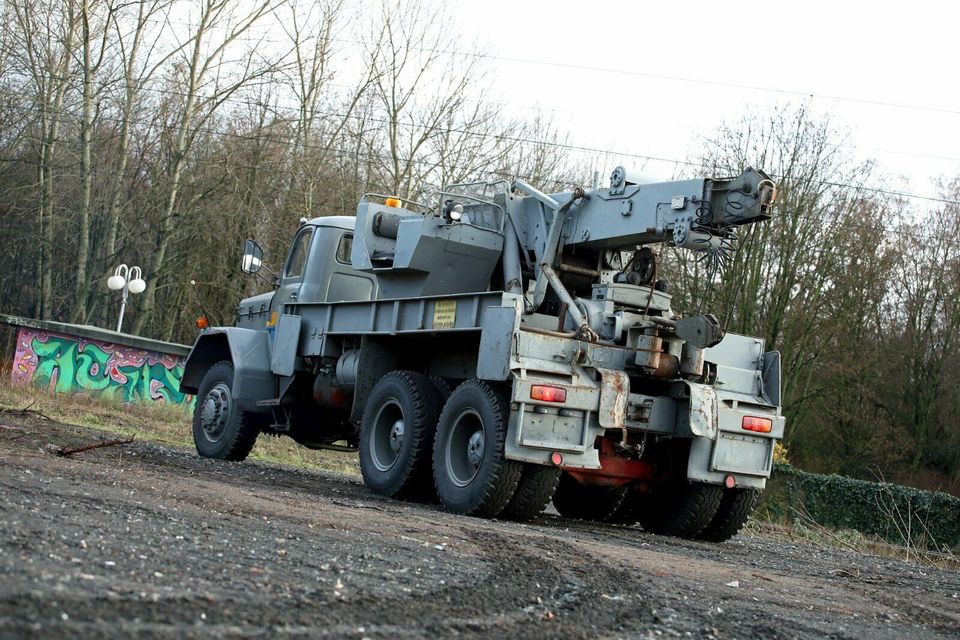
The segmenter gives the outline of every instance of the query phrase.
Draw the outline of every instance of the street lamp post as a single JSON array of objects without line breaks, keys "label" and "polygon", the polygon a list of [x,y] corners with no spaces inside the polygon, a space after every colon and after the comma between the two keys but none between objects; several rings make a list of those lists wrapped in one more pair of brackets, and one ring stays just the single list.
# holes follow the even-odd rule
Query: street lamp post
[{"label": "street lamp post", "polygon": [[108,278],[107,284],[109,289],[116,291],[122,291],[122,300],[117,325],[116,332],[120,333],[125,309],[129,293],[139,294],[145,290],[146,284],[142,277],[142,273],[139,266],[135,266],[130,269],[126,264],[122,264],[116,268],[114,275]]}]

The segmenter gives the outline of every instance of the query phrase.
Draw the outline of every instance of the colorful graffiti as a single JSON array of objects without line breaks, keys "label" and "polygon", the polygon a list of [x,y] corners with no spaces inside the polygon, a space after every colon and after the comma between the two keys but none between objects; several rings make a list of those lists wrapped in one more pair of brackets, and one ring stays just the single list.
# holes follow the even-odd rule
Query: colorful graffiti
[{"label": "colorful graffiti", "polygon": [[139,349],[125,345],[20,326],[12,374],[13,383],[30,383],[59,392],[82,392],[97,395],[112,395],[126,402],[141,401],[155,401],[182,403],[192,401],[192,396],[179,392],[179,385],[184,369],[184,357]]}]

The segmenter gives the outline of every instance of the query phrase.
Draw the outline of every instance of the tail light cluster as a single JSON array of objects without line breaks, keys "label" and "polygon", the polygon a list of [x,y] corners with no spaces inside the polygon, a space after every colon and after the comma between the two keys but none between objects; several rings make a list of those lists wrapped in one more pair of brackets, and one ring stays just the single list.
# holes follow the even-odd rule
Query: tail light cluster
[{"label": "tail light cluster", "polygon": [[752,416],[745,416],[742,420],[742,429],[744,430],[762,433],[769,433],[772,429],[773,424],[772,419]]},{"label": "tail light cluster", "polygon": [[530,391],[530,399],[544,402],[561,403],[565,402],[567,393],[565,388],[545,385],[532,385]]}]

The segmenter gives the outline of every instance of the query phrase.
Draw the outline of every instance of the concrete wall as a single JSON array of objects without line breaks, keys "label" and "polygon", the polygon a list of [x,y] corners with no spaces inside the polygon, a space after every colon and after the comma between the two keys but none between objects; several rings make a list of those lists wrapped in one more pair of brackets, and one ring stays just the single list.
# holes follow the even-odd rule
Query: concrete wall
[{"label": "concrete wall", "polygon": [[59,392],[80,392],[92,395],[110,395],[126,402],[145,401],[183,403],[192,401],[192,396],[179,392],[179,386],[189,346],[150,340],[83,325],[71,325],[5,316],[0,318],[18,327],[11,377],[14,384],[32,384]]}]

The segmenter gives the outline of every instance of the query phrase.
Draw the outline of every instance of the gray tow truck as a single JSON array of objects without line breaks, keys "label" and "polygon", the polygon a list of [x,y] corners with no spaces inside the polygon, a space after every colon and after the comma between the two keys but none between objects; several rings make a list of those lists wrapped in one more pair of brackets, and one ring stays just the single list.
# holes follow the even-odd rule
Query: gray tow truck
[{"label": "gray tow truck", "polygon": [[[782,436],[779,353],[765,351],[762,339],[724,332],[713,315],[677,315],[651,246],[669,244],[686,250],[680,255],[718,267],[735,251],[736,228],[768,219],[777,190],[767,175],[750,167],[733,179],[695,179],[646,184],[618,166],[606,186],[547,195],[522,181],[448,186],[425,204],[370,194],[360,200],[355,217],[331,216],[301,222],[280,273],[267,279],[275,290],[241,301],[234,326],[202,330],[186,363],[180,390],[197,395],[192,431],[200,456],[243,461],[260,433],[288,435],[306,447],[358,451],[363,478],[370,491],[386,496],[439,501],[448,511],[475,516],[530,519],[550,503],[565,517],[640,524],[650,532],[717,541],[732,537],[745,522],[770,474],[775,441]],[[262,271],[263,251],[248,239],[240,267],[249,274]]]}]

